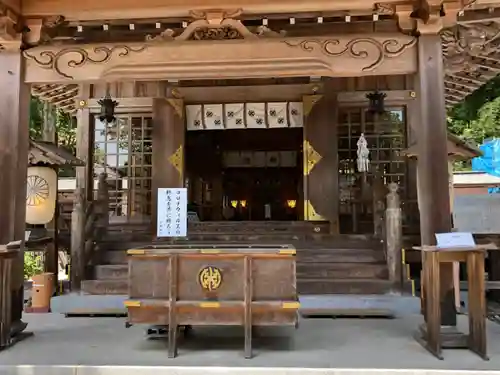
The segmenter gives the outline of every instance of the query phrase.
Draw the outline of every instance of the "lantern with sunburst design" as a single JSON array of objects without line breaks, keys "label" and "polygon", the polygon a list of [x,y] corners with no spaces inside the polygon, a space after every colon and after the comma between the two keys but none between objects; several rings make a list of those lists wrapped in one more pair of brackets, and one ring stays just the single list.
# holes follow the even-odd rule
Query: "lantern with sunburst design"
[{"label": "lantern with sunburst design", "polygon": [[42,166],[32,166],[28,168],[27,179],[26,206],[26,223],[34,225],[46,224],[50,222],[54,216],[56,206],[57,188],[57,173],[52,167]]}]

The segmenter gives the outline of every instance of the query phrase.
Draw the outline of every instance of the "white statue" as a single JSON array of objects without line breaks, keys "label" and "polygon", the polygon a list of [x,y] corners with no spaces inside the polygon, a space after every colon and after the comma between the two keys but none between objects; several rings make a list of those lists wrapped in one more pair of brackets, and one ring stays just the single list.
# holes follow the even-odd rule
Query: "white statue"
[{"label": "white statue", "polygon": [[363,132],[357,142],[357,167],[359,172],[368,172],[369,168],[369,155],[370,151],[369,151],[366,139],[364,135],[364,133]]}]

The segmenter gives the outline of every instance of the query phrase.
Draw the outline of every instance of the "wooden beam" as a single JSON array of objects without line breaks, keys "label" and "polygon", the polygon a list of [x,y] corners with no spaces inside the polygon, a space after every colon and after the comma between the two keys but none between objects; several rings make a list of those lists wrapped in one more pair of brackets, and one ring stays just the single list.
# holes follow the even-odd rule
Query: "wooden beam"
[{"label": "wooden beam", "polygon": [[472,84],[468,82],[461,80],[453,80],[450,78],[446,79],[446,77],[444,81],[446,86],[446,84],[449,84],[467,88],[473,91],[477,90],[481,85],[476,84]]},{"label": "wooden beam", "polygon": [[470,94],[473,91],[467,91],[454,88],[445,85],[445,92],[448,93],[452,94],[457,95],[457,94],[463,97],[464,97]]},{"label": "wooden beam", "polygon": [[448,74],[446,75],[451,77],[476,83],[481,86],[489,81],[487,80],[483,80],[478,78],[474,78],[469,76],[462,72],[463,73],[453,73],[455,74],[446,73]]},{"label": "wooden beam", "polygon": [[[344,11],[348,9],[353,11],[362,10],[373,10],[373,3],[365,0],[340,0],[336,1],[326,0],[313,0],[305,2],[300,0],[283,0],[279,2],[274,2],[266,0],[254,0],[250,2],[243,0],[206,0],[202,1],[192,0],[169,0],[167,4],[162,0],[144,0],[140,2],[133,0],[124,0],[120,1],[114,0],[105,1],[97,0],[89,0],[83,4],[69,0],[52,0],[49,7],[46,3],[36,0],[25,0],[22,4],[22,12],[25,17],[60,15],[65,16],[67,20],[93,20],[136,19],[178,17],[190,17],[190,11],[204,11],[208,9],[242,9],[244,14],[271,14],[288,13]],[[384,3],[398,3],[400,0],[385,0]]]},{"label": "wooden beam", "polygon": [[496,22],[500,20],[500,8],[490,8],[492,7],[484,9],[473,9],[464,11],[463,15],[459,14],[457,16],[457,20],[458,24],[462,24],[465,25],[486,22]]}]

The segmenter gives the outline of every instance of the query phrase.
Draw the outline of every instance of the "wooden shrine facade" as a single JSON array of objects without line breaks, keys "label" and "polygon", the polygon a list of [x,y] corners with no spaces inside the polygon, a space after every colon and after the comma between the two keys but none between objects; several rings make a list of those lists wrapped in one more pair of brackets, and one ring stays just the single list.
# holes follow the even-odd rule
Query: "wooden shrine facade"
[{"label": "wooden shrine facade", "polygon": [[[381,180],[382,184],[402,180],[415,191],[418,172],[420,231],[423,245],[434,245],[434,233],[451,231],[447,153],[446,106],[456,103],[497,73],[497,0],[389,0],[382,3],[370,0],[340,1],[207,0],[203,2],[184,0],[152,0],[136,1],[94,0],[78,3],[68,0],[0,0],[0,86],[10,88],[0,93],[0,167],[3,172],[0,184],[0,204],[4,208],[0,217],[0,239],[5,243],[23,238],[24,230],[29,107],[31,93],[76,116],[78,137],[77,156],[87,165],[77,170],[77,186],[91,200],[95,158],[95,135],[99,130],[94,120],[99,108],[98,100],[108,93],[120,102],[117,115],[130,130],[134,121],[142,136],[130,144],[136,155],[130,161],[141,167],[133,189],[142,189],[150,183],[150,196],[145,196],[154,218],[156,188],[185,186],[185,105],[284,101],[303,102],[304,217],[329,221],[331,233],[341,233],[340,176],[343,161],[347,166],[343,172],[348,175],[355,157],[356,139],[352,135],[380,122],[366,117],[367,94],[376,90],[386,93],[385,104],[404,125],[399,139],[391,143],[393,160],[402,157],[402,150],[418,139],[418,171],[400,163],[392,163],[397,179]],[[443,266],[443,300],[452,300],[451,267]],[[443,310],[444,325],[454,325],[454,315]]]}]

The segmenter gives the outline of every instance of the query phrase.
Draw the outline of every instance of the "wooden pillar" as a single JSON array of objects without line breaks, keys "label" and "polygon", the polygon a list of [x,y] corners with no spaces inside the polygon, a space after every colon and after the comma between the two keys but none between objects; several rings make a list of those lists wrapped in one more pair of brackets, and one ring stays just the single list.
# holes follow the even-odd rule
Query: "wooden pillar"
[{"label": "wooden pillar", "polygon": [[[58,201],[56,201],[57,205],[53,219],[45,226],[49,237],[52,238],[52,242],[47,245],[44,264],[44,271],[50,273],[54,273],[54,278],[53,278],[55,290],[57,290],[59,265],[58,260],[58,235],[57,226],[59,215],[59,210]],[[57,133],[56,124],[57,114],[56,109],[50,102],[44,102],[43,113],[44,114],[42,136],[42,140],[57,145]],[[58,195],[56,195],[56,199],[58,200]]]},{"label": "wooden pillar", "polygon": [[83,167],[76,167],[76,189],[74,194],[75,200],[72,214],[71,225],[71,251],[70,283],[72,291],[79,291],[81,287],[81,283],[84,279],[86,263],[85,262],[84,229],[86,201],[92,199],[93,191],[93,177],[92,170],[93,160],[91,155],[92,145],[92,140],[91,133],[93,130],[90,111],[87,105],[90,94],[90,84],[81,84],[79,90],[79,107],[76,119],[77,123],[76,142],[76,156],[87,164]]},{"label": "wooden pillar", "polygon": [[79,99],[78,97],[79,106],[76,118],[77,125],[76,140],[76,157],[85,162],[85,167],[76,167],[76,187],[84,189],[84,193],[87,200],[91,200],[93,196],[94,185],[93,170],[93,146],[94,132],[93,118],[88,107],[88,101],[90,97],[91,89],[91,84],[81,84],[79,88]]},{"label": "wooden pillar", "polygon": [[[435,32],[427,34],[422,34],[418,41],[419,78],[420,124],[417,128],[418,150],[418,171],[419,201],[422,245],[432,245],[436,244],[435,233],[451,232],[450,200],[448,182],[447,128],[445,107],[444,84],[443,79],[444,75],[441,42],[440,36]],[[449,263],[441,263],[441,322],[443,326],[456,326],[456,313],[454,301],[453,274],[453,265]]]},{"label": "wooden pillar", "polygon": [[[0,95],[0,204],[2,208],[0,216],[0,243],[4,244],[16,240],[24,240],[26,209],[26,183],[29,143],[29,117],[30,89],[28,85],[24,84],[24,60],[20,52],[2,51],[0,55],[0,87],[2,87]],[[19,325],[21,318],[24,298],[23,293],[24,275],[23,271],[24,255],[21,248],[19,256],[14,262],[12,272],[12,312],[13,330],[18,331],[24,329],[25,325]]]},{"label": "wooden pillar", "polygon": [[330,231],[335,234],[339,232],[338,164],[337,115],[337,96],[329,78],[324,83],[324,95],[305,96],[303,100],[305,121],[304,126],[303,153],[303,172],[304,178],[303,182],[304,200],[304,219],[311,221],[330,221]]},{"label": "wooden pillar", "polygon": [[152,169],[152,211],[153,235],[156,236],[157,206],[157,194],[158,188],[179,188],[184,186],[184,152],[185,134],[184,111],[183,99],[178,98],[175,88],[167,87],[166,92],[166,97],[162,98],[155,98],[153,102],[153,140]]}]

